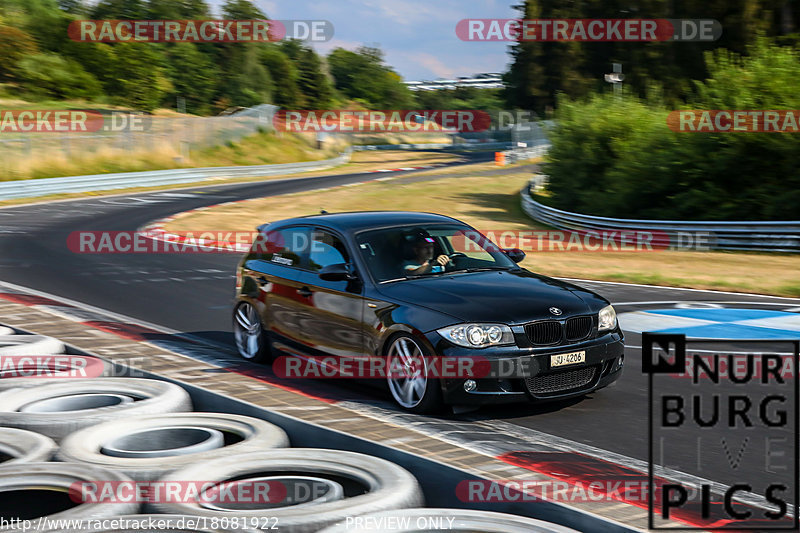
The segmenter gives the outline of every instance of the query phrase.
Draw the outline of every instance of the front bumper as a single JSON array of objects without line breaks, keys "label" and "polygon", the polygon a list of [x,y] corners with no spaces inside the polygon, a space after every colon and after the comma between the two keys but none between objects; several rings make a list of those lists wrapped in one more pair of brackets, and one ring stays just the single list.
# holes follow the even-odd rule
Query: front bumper
[{"label": "front bumper", "polygon": [[[607,386],[620,378],[624,365],[624,340],[621,332],[615,331],[584,342],[543,348],[526,348],[515,346],[496,347],[479,350],[457,347],[444,340],[434,332],[428,338],[438,355],[445,357],[472,357],[480,359],[482,370],[474,380],[478,387],[468,392],[464,387],[467,377],[440,379],[445,402],[454,405],[477,405],[563,399],[582,395]],[[550,355],[586,351],[585,362],[550,369]]]}]

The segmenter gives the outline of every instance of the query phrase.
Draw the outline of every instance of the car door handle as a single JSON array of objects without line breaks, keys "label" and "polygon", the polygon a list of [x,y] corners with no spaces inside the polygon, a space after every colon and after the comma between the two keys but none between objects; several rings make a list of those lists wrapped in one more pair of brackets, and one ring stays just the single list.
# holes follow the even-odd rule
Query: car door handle
[{"label": "car door handle", "polygon": [[307,287],[301,287],[303,288],[297,289],[297,293],[301,296],[305,297],[309,297],[312,295],[312,291]]}]

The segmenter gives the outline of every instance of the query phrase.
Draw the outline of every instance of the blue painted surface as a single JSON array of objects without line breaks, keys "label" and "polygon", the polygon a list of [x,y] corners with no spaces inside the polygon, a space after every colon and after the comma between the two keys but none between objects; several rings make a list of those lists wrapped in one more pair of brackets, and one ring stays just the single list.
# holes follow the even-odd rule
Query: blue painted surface
[{"label": "blue painted surface", "polygon": [[[682,333],[691,338],[736,339],[779,339],[800,340],[800,314],[791,312],[757,309],[725,308],[699,308],[681,309],[671,308],[669,309],[656,309],[646,311],[647,315],[677,317],[713,321],[713,324],[697,325],[688,325],[684,327],[672,327],[661,329],[654,329],[648,326],[647,331],[662,333]],[[747,324],[742,322],[760,320],[760,324]],[[791,321],[791,325],[786,324],[787,317]],[[796,329],[785,329],[788,327]]]},{"label": "blue painted surface", "polygon": [[783,330],[742,325],[731,323],[719,324],[682,328],[674,328],[658,330],[659,333],[684,333],[687,337],[700,338],[743,339],[800,339],[800,332],[789,330]]},{"label": "blue painted surface", "polygon": [[757,309],[715,308],[701,308],[679,309],[667,309],[649,310],[648,313],[691,318],[722,322],[729,322],[758,319],[791,316],[797,316],[797,314],[780,311]]}]

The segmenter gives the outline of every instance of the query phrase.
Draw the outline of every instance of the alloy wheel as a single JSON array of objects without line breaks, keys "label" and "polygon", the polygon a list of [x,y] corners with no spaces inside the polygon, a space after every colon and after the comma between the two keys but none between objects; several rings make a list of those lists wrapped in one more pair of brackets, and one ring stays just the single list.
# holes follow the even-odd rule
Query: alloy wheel
[{"label": "alloy wheel", "polygon": [[393,397],[401,406],[407,409],[412,409],[418,406],[423,400],[427,386],[427,363],[419,345],[409,337],[403,336],[396,339],[389,348],[387,359],[387,378],[389,387]]},{"label": "alloy wheel", "polygon": [[239,305],[234,313],[234,335],[237,348],[239,353],[243,358],[251,360],[256,358],[260,353],[262,346],[262,329],[259,315],[255,308],[249,303],[246,302]]}]

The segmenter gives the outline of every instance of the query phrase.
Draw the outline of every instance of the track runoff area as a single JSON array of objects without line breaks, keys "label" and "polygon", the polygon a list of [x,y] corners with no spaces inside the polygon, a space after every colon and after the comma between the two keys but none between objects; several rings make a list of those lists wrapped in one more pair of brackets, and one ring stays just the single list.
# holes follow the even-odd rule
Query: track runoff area
[{"label": "track runoff area", "polygon": [[[626,337],[626,372],[617,384],[587,397],[559,404],[515,405],[444,417],[410,415],[396,410],[384,395],[349,383],[315,380],[284,382],[264,367],[259,379],[379,421],[398,424],[531,472],[528,488],[543,497],[570,505],[603,502],[613,517],[637,508],[639,526],[656,529],[668,526],[764,530],[797,526],[797,339],[800,335],[800,299],[575,280],[608,298],[614,304]],[[236,254],[136,255],[73,254],[65,244],[70,232],[99,226],[110,231],[129,231],[178,212],[240,199],[344,185],[375,178],[370,174],[226,185],[84,199],[1,209],[0,298],[53,312],[140,341],[160,344],[222,367],[232,364],[229,309]],[[461,498],[473,502],[501,501],[509,495],[505,484],[462,486]]]}]

